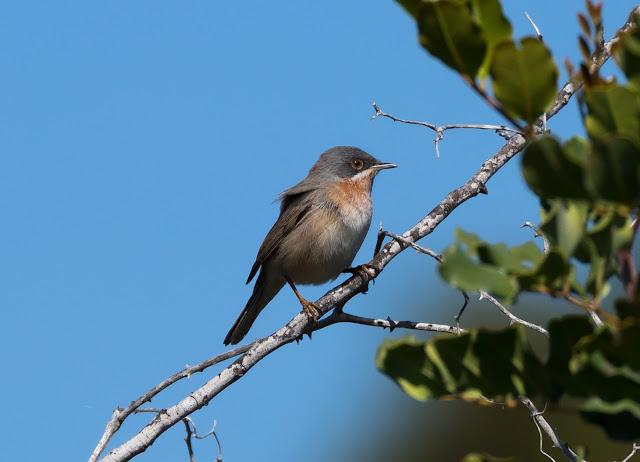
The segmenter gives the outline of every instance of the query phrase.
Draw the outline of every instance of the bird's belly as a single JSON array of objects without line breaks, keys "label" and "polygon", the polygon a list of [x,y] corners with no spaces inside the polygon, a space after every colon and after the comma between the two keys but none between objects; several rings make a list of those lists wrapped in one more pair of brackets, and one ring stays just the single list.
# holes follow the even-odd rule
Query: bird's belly
[{"label": "bird's belly", "polygon": [[[283,273],[291,278],[294,283],[319,285],[338,277],[342,271],[350,266],[362,244],[370,225],[371,217],[371,208],[360,208],[354,209],[351,215],[340,214],[327,210],[317,210],[314,215],[300,225],[281,243],[279,265]],[[300,251],[299,246],[304,246],[304,251]]]}]

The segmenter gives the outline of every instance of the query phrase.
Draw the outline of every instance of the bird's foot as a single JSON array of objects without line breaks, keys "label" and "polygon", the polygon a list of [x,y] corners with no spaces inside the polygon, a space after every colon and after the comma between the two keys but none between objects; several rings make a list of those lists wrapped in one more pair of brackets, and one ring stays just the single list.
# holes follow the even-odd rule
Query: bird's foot
[{"label": "bird's foot", "polygon": [[345,273],[350,273],[354,275],[358,275],[362,277],[365,281],[365,287],[362,293],[366,293],[368,290],[368,284],[371,280],[375,283],[375,275],[376,269],[373,265],[369,264],[363,264],[356,267],[345,268],[342,272]]},{"label": "bird's foot", "polygon": [[345,273],[350,273],[354,275],[359,275],[363,277],[368,280],[372,280],[375,281],[375,277],[376,269],[374,265],[368,264],[363,264],[356,267],[345,268],[342,272]]},{"label": "bird's foot", "polygon": [[314,322],[318,320],[319,308],[317,304],[313,302],[310,302],[305,299],[302,299],[301,302],[303,309],[307,314]]}]

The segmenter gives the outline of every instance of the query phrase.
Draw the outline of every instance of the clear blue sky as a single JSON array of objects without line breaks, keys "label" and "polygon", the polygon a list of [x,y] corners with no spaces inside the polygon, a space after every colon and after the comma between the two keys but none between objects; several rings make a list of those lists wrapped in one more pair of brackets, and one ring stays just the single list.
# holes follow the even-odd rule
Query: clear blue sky
[{"label": "clear blue sky", "polygon": [[[503,123],[463,83],[418,47],[414,26],[407,14],[392,1],[345,2],[117,1],[104,2],[36,1],[5,2],[0,11],[0,197],[2,253],[0,268],[2,319],[0,326],[3,410],[0,414],[0,439],[5,460],[87,460],[115,406],[124,405],[175,371],[224,351],[222,340],[252,291],[244,284],[262,239],[278,215],[272,199],[303,178],[320,153],[333,145],[355,145],[401,168],[381,173],[374,184],[374,225],[355,263],[371,259],[378,223],[400,234],[430,211],[448,191],[462,184],[504,141],[490,132],[447,132],[436,159],[430,131],[381,119],[370,122],[373,102],[395,116],[439,123]],[[353,325],[335,326],[276,352],[194,417],[201,432],[217,420],[225,461],[270,460],[340,460],[362,435],[382,435],[400,419],[381,403],[414,404],[374,369],[372,357],[384,337],[404,335]],[[355,298],[346,310],[362,315],[450,323],[459,301],[455,292],[443,289],[433,262],[407,251],[388,267],[367,295]],[[518,226],[538,219],[538,204],[522,183],[517,159],[488,184],[490,194],[463,205],[423,244],[440,252],[451,241],[453,229],[460,226],[495,241],[522,242],[532,236]],[[566,55],[577,61],[577,12],[583,1],[535,1],[507,2],[506,11],[519,35],[532,33],[523,11],[535,19],[560,65]],[[248,337],[268,336],[300,310],[294,295],[284,289],[257,321]],[[167,433],[138,460],[186,460],[182,426]],[[216,373],[213,368],[153,400],[155,408],[171,405]],[[606,37],[625,20],[635,1],[605,1]],[[549,125],[561,137],[581,130],[574,103]],[[114,440],[117,444],[143,426],[149,416],[133,417]],[[215,458],[212,440],[195,444],[198,461]],[[314,300],[332,286],[302,288],[306,297]],[[471,309],[489,310],[477,302]]]}]

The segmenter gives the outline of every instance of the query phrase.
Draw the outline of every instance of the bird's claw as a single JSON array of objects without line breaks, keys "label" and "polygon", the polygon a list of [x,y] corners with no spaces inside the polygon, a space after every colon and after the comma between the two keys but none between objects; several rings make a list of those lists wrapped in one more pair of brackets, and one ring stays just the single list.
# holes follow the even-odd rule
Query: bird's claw
[{"label": "bird's claw", "polygon": [[317,323],[319,311],[320,310],[317,304],[313,302],[310,302],[305,300],[306,303],[302,303],[302,304],[303,309],[312,320]]},{"label": "bird's claw", "polygon": [[375,285],[375,275],[376,269],[373,265],[369,264],[363,264],[356,267],[345,268],[342,273],[350,273],[354,275],[358,275],[362,277],[365,281],[365,287],[362,293],[366,293],[368,290],[368,284],[371,280]]}]

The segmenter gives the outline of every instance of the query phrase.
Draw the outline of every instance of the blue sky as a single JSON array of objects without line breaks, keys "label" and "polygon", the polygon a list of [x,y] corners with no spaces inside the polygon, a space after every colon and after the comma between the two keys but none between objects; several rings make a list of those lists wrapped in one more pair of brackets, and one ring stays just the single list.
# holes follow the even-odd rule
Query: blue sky
[{"label": "blue sky", "polygon": [[[449,131],[440,145],[441,158],[436,158],[430,131],[381,119],[370,122],[373,102],[398,117],[440,123],[504,123],[452,73],[418,47],[414,25],[402,8],[390,1],[261,2],[165,1],[111,2],[7,2],[1,7],[0,138],[1,282],[0,364],[4,373],[0,389],[5,399],[0,428],[6,460],[36,460],[46,447],[47,460],[87,460],[115,406],[126,404],[175,371],[224,351],[222,340],[252,291],[244,283],[263,238],[277,217],[276,195],[302,179],[321,152],[335,145],[355,145],[400,168],[380,173],[374,186],[373,228],[354,263],[368,262],[372,255],[378,223],[399,234],[423,217],[452,189],[462,184],[504,141],[490,132]],[[299,460],[303,450],[311,461],[341,458],[362,435],[380,435],[402,418],[375,404],[395,400],[405,406],[413,405],[393,384],[374,370],[373,357],[382,338],[404,335],[353,325],[335,326],[273,354],[194,417],[201,432],[217,420],[225,460]],[[434,262],[406,251],[386,269],[368,295],[356,297],[346,309],[360,315],[449,323],[459,304],[456,292],[442,287]],[[520,224],[538,220],[538,203],[524,186],[516,159],[488,183],[489,193],[462,206],[422,244],[439,252],[451,241],[454,228],[463,227],[491,240],[516,244],[532,237]],[[533,33],[523,11],[534,18],[560,66],[565,56],[578,60],[576,13],[583,1],[537,1],[503,2],[517,36]],[[300,311],[292,292],[283,290],[257,320],[248,338],[268,335]],[[182,427],[167,433],[138,460],[186,460]],[[211,369],[153,400],[156,407],[169,406],[218,372]],[[574,103],[550,122],[551,131],[564,138],[582,130]],[[634,1],[605,1],[606,38],[626,19]],[[114,441],[119,444],[143,426],[148,416],[131,418]],[[212,440],[195,444],[199,460],[215,458]],[[305,297],[315,300],[333,285],[302,288]],[[489,311],[478,302],[471,309]]]}]

